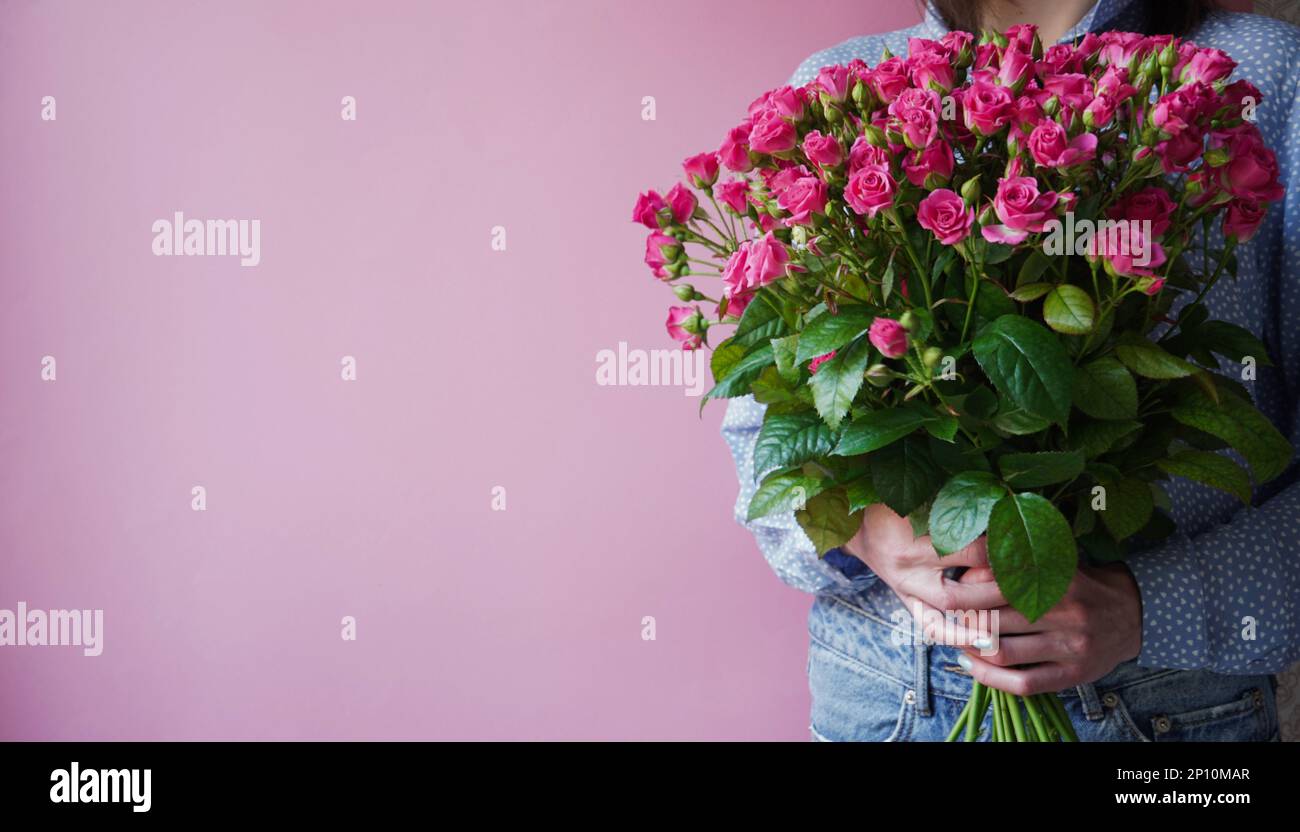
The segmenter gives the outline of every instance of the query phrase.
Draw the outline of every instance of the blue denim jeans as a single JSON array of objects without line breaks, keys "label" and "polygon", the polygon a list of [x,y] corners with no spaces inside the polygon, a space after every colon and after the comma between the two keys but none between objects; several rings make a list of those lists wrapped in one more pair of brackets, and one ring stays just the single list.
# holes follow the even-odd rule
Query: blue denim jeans
[{"label": "blue denim jeans", "polygon": [[[818,596],[809,617],[810,645],[808,672],[812,697],[811,738],[820,741],[944,741],[969,697],[971,677],[957,665],[958,649],[939,645],[913,644],[906,623],[901,633],[891,614],[904,608],[892,591],[881,582],[852,599]],[[1274,676],[1227,676],[1207,672],[1141,668],[1129,661],[1099,680],[1060,693],[1080,741],[1107,742],[1192,741],[1276,741],[1279,737]]]}]

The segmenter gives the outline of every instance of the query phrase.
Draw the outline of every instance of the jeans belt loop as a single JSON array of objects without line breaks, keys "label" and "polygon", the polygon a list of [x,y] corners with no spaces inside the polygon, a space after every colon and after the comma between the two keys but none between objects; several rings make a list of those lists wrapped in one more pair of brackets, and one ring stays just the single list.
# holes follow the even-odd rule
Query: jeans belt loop
[{"label": "jeans belt loop", "polygon": [[922,716],[929,717],[933,714],[930,695],[930,645],[922,639],[919,643],[915,644],[913,649],[914,661],[914,687],[916,712]]},{"label": "jeans belt loop", "polygon": [[1104,711],[1095,687],[1092,683],[1087,683],[1076,686],[1082,709],[1086,718],[1090,721],[1097,721],[1104,718]]}]

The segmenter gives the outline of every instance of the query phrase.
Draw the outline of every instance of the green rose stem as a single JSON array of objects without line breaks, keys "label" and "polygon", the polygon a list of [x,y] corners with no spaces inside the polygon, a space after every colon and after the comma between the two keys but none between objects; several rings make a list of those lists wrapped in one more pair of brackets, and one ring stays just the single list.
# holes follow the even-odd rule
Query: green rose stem
[{"label": "green rose stem", "polygon": [[1030,740],[1026,731],[1020,709],[1018,697],[1008,696],[1007,703],[1015,738],[1017,742],[1026,742]]},{"label": "green rose stem", "polygon": [[1062,702],[1058,696],[1051,694],[1043,694],[1049,706],[1048,711],[1049,716],[1054,720],[1058,732],[1063,742],[1078,742],[1078,738],[1073,729],[1072,724]]},{"label": "green rose stem", "polygon": [[997,742],[1001,742],[1005,741],[1005,733],[1003,721],[1003,708],[1001,691],[995,689],[991,690],[993,718],[993,741]]},{"label": "green rose stem", "polygon": [[964,729],[970,707],[969,701],[966,706],[961,712],[946,740],[948,742],[956,741],[957,737],[961,735]]},{"label": "green rose stem", "polygon": [[1038,741],[1047,742],[1052,741],[1051,736],[1047,729],[1045,721],[1035,697],[1031,696],[1022,698],[1029,717],[1031,725],[1037,737]]}]

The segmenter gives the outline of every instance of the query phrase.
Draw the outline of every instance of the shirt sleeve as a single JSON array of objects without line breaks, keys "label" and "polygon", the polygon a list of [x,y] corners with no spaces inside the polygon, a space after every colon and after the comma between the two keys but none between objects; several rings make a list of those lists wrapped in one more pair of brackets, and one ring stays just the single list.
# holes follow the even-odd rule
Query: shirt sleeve
[{"label": "shirt sleeve", "polygon": [[[1143,666],[1185,669],[1203,669],[1226,674],[1278,673],[1300,657],[1300,490],[1294,462],[1271,497],[1236,514],[1231,521],[1193,537],[1178,534],[1159,548],[1132,555],[1127,562],[1140,590],[1143,607],[1143,646],[1137,661]],[[1300,306],[1300,188],[1289,187],[1283,200],[1270,206],[1271,215],[1255,239],[1238,251],[1243,260],[1249,248],[1258,265],[1252,274],[1272,280],[1263,321],[1265,340],[1275,360],[1274,368],[1260,368],[1252,394],[1294,446],[1300,445],[1300,408],[1296,405],[1300,384],[1300,334],[1295,322]],[[1287,138],[1276,149],[1283,183],[1300,183],[1300,137],[1283,126],[1300,118],[1300,95],[1293,86],[1260,107],[1261,127]]]},{"label": "shirt sleeve", "polygon": [[[859,560],[833,549],[825,558],[819,558],[815,547],[796,522],[793,512],[771,515],[752,521],[746,519],[748,505],[757,487],[753,466],[754,445],[762,425],[765,408],[750,396],[730,400],[722,426],[722,434],[731,452],[736,468],[740,487],[734,510],[736,520],[753,534],[760,550],[772,568],[787,585],[806,592],[818,594],[851,595],[859,593],[874,583],[878,578]],[[847,573],[836,565],[848,567]]]}]

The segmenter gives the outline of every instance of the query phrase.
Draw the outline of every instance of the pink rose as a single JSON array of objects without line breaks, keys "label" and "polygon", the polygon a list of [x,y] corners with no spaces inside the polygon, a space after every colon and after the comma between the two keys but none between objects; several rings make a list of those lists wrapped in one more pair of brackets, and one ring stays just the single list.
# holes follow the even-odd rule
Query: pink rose
[{"label": "pink rose", "polygon": [[831,359],[836,355],[836,351],[832,351],[825,354],[814,358],[809,362],[808,367],[809,372],[811,375],[815,375],[819,367]]},{"label": "pink rose", "polygon": [[804,138],[803,147],[804,152],[810,161],[824,168],[838,166],[843,160],[843,151],[839,142],[834,136],[823,135],[820,131],[813,130],[808,132]]},{"label": "pink rose", "polygon": [[857,214],[873,217],[881,210],[891,206],[896,184],[891,176],[887,167],[883,165],[867,165],[856,171],[850,178],[844,190],[844,199]]},{"label": "pink rose", "polygon": [[1185,172],[1202,155],[1204,147],[1202,136],[1196,130],[1183,130],[1168,140],[1158,143],[1154,149],[1160,160],[1165,173]]},{"label": "pink rose", "polygon": [[1223,232],[1226,237],[1235,237],[1239,243],[1246,243],[1254,236],[1265,217],[1266,207],[1260,203],[1254,201],[1237,199],[1229,204],[1223,220]]},{"label": "pink rose", "polygon": [[796,180],[813,175],[805,166],[790,164],[784,167],[775,170],[768,168],[762,169],[761,174],[768,189],[773,196],[779,198]]},{"label": "pink rose", "polygon": [[1137,54],[1145,42],[1144,36],[1140,34],[1129,32],[1108,31],[1099,36],[1102,44],[1097,54],[1102,63],[1113,65],[1127,65],[1133,56]]},{"label": "pink rose", "polygon": [[1106,95],[1098,95],[1090,102],[1084,110],[1084,124],[1091,129],[1102,128],[1109,124],[1117,109],[1119,102]]},{"label": "pink rose", "polygon": [[1007,88],[982,80],[973,81],[963,95],[964,118],[966,127],[977,135],[991,135],[997,132],[1008,123],[1012,109],[1013,101],[1011,92]]},{"label": "pink rose", "polygon": [[682,248],[680,242],[674,238],[659,231],[653,231],[646,240],[645,262],[651,269],[655,276],[661,279],[672,277],[663,268],[676,261],[682,253]]},{"label": "pink rose", "polygon": [[1063,73],[1045,77],[1042,81],[1043,94],[1057,97],[1061,104],[1071,112],[1084,109],[1094,96],[1093,85],[1087,76],[1077,73]]},{"label": "pink rose", "polygon": [[883,355],[889,358],[898,358],[906,354],[908,347],[907,332],[897,320],[881,317],[876,317],[870,327],[868,333],[869,340]]},{"label": "pink rose", "polygon": [[783,244],[775,238],[772,232],[768,233],[750,243],[745,270],[745,281],[748,289],[757,289],[788,275],[789,253]]},{"label": "pink rose", "polygon": [[847,66],[827,66],[820,70],[814,82],[820,90],[826,94],[833,102],[844,102],[848,96],[852,80]]},{"label": "pink rose", "polygon": [[1162,290],[1166,282],[1166,278],[1160,277],[1151,277],[1146,280],[1142,290],[1146,295],[1155,296]]},{"label": "pink rose", "polygon": [[1009,47],[1003,53],[1001,61],[996,77],[1001,85],[1018,92],[1034,71],[1034,60],[1027,50]]},{"label": "pink rose", "polygon": [[907,63],[912,82],[917,88],[938,93],[946,93],[955,86],[955,70],[949,57],[938,52],[918,54],[913,53]]},{"label": "pink rose", "polygon": [[1171,217],[1177,207],[1163,188],[1155,186],[1151,186],[1131,194],[1111,207],[1107,213],[1108,218],[1126,220],[1151,221],[1151,232],[1154,237],[1161,237],[1171,224]]},{"label": "pink rose", "polygon": [[656,191],[650,190],[638,196],[633,210],[632,221],[640,223],[653,230],[660,228],[658,215],[659,211],[665,208],[666,204],[663,199]]},{"label": "pink rose", "polygon": [[750,184],[744,179],[735,179],[718,185],[715,191],[715,196],[737,214],[745,214],[747,207],[747,196]]},{"label": "pink rose", "polygon": [[748,137],[750,148],[757,153],[774,154],[789,152],[796,146],[798,137],[795,128],[777,112],[769,111],[760,117],[753,126]]},{"label": "pink rose", "polygon": [[786,220],[786,226],[811,224],[813,214],[824,214],[828,198],[828,189],[826,183],[813,176],[805,176],[797,179],[784,190],[778,199],[779,206],[791,215]]},{"label": "pink rose", "polygon": [[1129,73],[1127,67],[1110,66],[1103,74],[1095,86],[1095,94],[1106,96],[1118,102],[1126,99],[1137,93],[1137,88],[1128,83]]},{"label": "pink rose", "polygon": [[1031,155],[1037,164],[1046,167],[1067,167],[1087,161],[1094,158],[1098,139],[1095,134],[1083,132],[1070,141],[1064,127],[1054,121],[1044,120],[1030,134],[1028,144]]},{"label": "pink rose", "polygon": [[683,169],[688,179],[696,188],[705,189],[711,187],[716,182],[719,172],[718,154],[711,152],[706,152],[687,158],[683,163]]},{"label": "pink rose", "polygon": [[747,172],[754,167],[749,155],[749,137],[752,127],[751,121],[747,121],[729,131],[718,152],[722,164],[730,170],[737,172]]},{"label": "pink rose", "polygon": [[872,71],[870,84],[877,97],[884,102],[891,102],[904,90],[908,88],[909,82],[905,62],[900,58],[896,56],[879,63]]},{"label": "pink rose", "polygon": [[993,208],[1003,225],[985,226],[980,230],[986,240],[996,243],[1019,244],[1028,236],[1028,232],[1041,232],[1049,220],[1054,219],[1058,195],[1054,192],[1039,193],[1037,179],[1027,176],[1000,178]]},{"label": "pink rose", "polygon": [[722,274],[723,283],[727,286],[727,293],[729,297],[735,298],[746,294],[751,290],[746,281],[746,269],[751,242],[746,241],[740,245],[739,249],[732,254],[724,268]]},{"label": "pink rose", "polygon": [[921,151],[909,154],[903,160],[902,166],[908,181],[919,187],[936,187],[949,179],[953,171],[955,162],[950,145],[946,142],[934,142]]},{"label": "pink rose", "polygon": [[701,335],[688,332],[683,326],[691,319],[701,315],[698,307],[674,306],[669,309],[666,325],[667,332],[673,339],[681,343],[683,349],[692,350],[701,346],[703,339]]},{"label": "pink rose", "polygon": [[666,194],[664,198],[671,210],[674,222],[684,225],[690,220],[696,209],[698,202],[693,193],[679,182]]},{"label": "pink rose", "polygon": [[1197,50],[1193,56],[1182,69],[1179,79],[1182,83],[1195,82],[1202,82],[1208,84],[1227,78],[1238,65],[1230,56],[1220,50],[1211,48],[1203,48]]},{"label": "pink rose", "polygon": [[849,170],[850,176],[861,168],[870,165],[882,165],[888,168],[890,156],[888,152],[883,148],[871,145],[864,136],[858,136],[855,140],[849,155]]},{"label": "pink rose", "polygon": [[1141,227],[1135,228],[1129,222],[1121,222],[1113,227],[1113,232],[1094,238],[1093,250],[1099,252],[1109,271],[1117,275],[1140,276],[1153,276],[1154,270],[1166,261],[1166,255],[1161,245],[1151,240],[1135,240],[1133,235],[1142,233]]},{"label": "pink rose", "polygon": [[1227,131],[1226,146],[1229,156],[1229,162],[1220,169],[1218,174],[1221,187],[1239,199],[1270,202],[1281,199],[1285,191],[1279,181],[1279,169],[1274,152],[1265,145],[1257,127],[1247,123]]},{"label": "pink rose", "polygon": [[807,95],[802,88],[797,89],[787,85],[774,90],[766,94],[767,107],[783,117],[796,121],[802,119],[806,112],[807,102]]},{"label": "pink rose", "polygon": [[892,117],[890,127],[903,135],[905,143],[913,150],[920,149],[934,141],[938,130],[938,110],[940,102],[938,94],[930,90],[915,88],[909,88],[901,93],[888,107],[888,111]]},{"label": "pink rose", "polygon": [[917,218],[920,225],[933,233],[937,240],[943,245],[954,245],[965,239],[970,233],[974,220],[974,210],[966,205],[962,198],[950,189],[937,189],[925,197],[918,206]]}]

